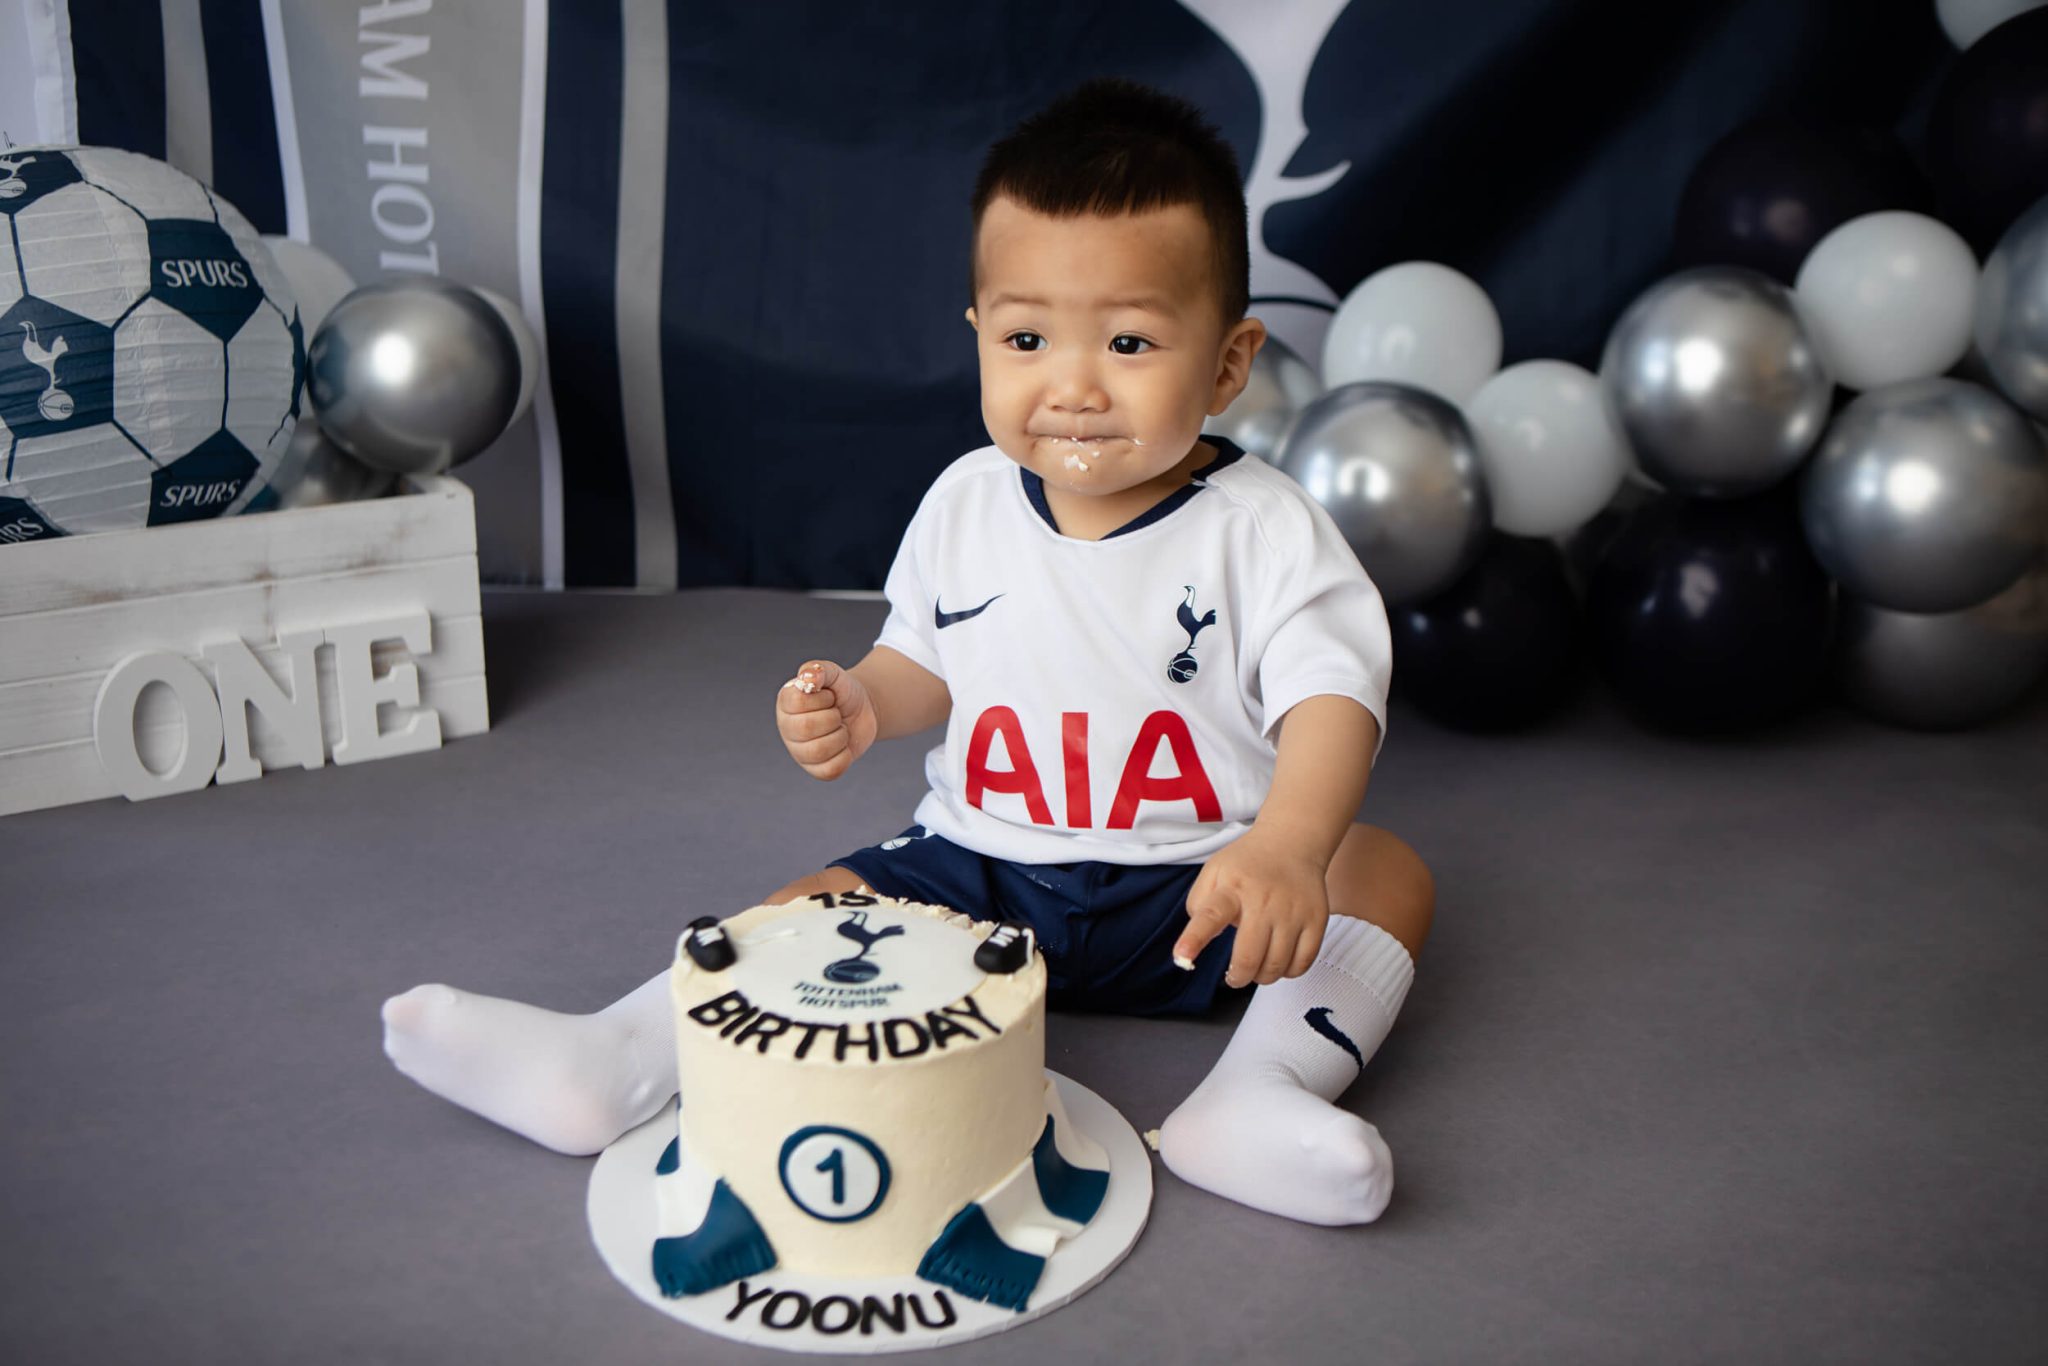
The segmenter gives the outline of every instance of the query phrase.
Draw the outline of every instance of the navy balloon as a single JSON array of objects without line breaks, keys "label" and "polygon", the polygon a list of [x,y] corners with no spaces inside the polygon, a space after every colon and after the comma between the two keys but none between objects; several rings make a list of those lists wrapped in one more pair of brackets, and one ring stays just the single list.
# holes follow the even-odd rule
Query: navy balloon
[{"label": "navy balloon", "polygon": [[1886,130],[1852,125],[1825,125],[1785,119],[1758,119],[1739,126],[1711,147],[1694,169],[1681,196],[1674,232],[1673,267],[1739,265],[1758,270],[1791,287],[1810,248],[1836,227],[1858,216],[1886,209],[1930,211],[1932,196],[1901,144]]},{"label": "navy balloon", "polygon": [[1939,217],[1963,235],[1982,258],[2020,214],[2048,191],[2048,9],[2034,9],[2000,23],[1957,58],[1943,75],[1928,116],[1925,156],[1936,194]]},{"label": "navy balloon", "polygon": [[1784,718],[1813,699],[1825,676],[1836,591],[1803,542],[1796,501],[1781,489],[1741,500],[1697,501],[1665,496],[1638,509],[1608,544],[1589,580],[1586,611],[1593,660],[1626,708],[1651,726],[1689,732],[1731,731]]},{"label": "navy balloon", "polygon": [[1580,678],[1581,634],[1578,605],[1566,573],[1563,553],[1549,540],[1515,537],[1493,532],[1476,565],[1445,592],[1421,603],[1388,610],[1394,648],[1394,694],[1449,727],[1480,732],[1528,726],[1552,712],[1570,696]]}]

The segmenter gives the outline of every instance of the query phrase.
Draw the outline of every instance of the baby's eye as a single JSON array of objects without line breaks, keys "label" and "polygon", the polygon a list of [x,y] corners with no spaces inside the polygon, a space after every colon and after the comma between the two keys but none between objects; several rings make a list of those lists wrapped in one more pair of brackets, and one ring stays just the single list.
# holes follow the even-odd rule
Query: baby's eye
[{"label": "baby's eye", "polygon": [[1111,347],[1116,354],[1127,356],[1142,354],[1141,348],[1151,348],[1154,344],[1145,339],[1129,334],[1121,334],[1112,340]]},{"label": "baby's eye", "polygon": [[1020,331],[1005,338],[1006,344],[1014,345],[1016,349],[1026,352],[1033,352],[1039,350],[1044,339],[1038,334],[1026,331]]}]

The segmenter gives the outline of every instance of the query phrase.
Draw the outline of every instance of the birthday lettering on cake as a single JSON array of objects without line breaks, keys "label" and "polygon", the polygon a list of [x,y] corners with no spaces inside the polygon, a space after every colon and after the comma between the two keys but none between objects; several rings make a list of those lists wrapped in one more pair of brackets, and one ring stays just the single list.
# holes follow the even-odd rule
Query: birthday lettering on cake
[{"label": "birthday lettering on cake", "polygon": [[928,1312],[921,1292],[895,1293],[885,1298],[870,1294],[859,1297],[828,1295],[814,1301],[801,1291],[778,1291],[769,1286],[752,1287],[744,1278],[735,1287],[736,1301],[724,1319],[733,1322],[751,1309],[763,1325],[775,1331],[790,1331],[806,1325],[825,1336],[856,1330],[863,1336],[872,1336],[878,1325],[899,1336],[919,1329],[936,1330],[954,1326],[958,1315],[944,1290],[931,1291],[936,1308]]},{"label": "birthday lettering on cake", "polygon": [[917,1016],[892,1017],[858,1026],[797,1020],[753,1005],[744,994],[734,989],[689,1009],[689,1019],[716,1032],[737,1047],[753,1046],[760,1055],[785,1055],[801,1060],[816,1051],[840,1064],[852,1059],[879,1063],[884,1057],[904,1058],[944,1049],[957,1039],[978,1040],[1002,1033],[970,997]]}]

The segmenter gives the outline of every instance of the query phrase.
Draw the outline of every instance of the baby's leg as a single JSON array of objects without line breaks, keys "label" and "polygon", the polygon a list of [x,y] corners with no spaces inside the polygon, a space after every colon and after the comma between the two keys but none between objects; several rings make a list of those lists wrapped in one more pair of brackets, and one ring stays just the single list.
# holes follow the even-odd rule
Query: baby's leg
[{"label": "baby's leg", "polygon": [[1378,1218],[1392,1194],[1392,1156],[1374,1126],[1331,1103],[1357,1078],[1390,1028],[1413,978],[1414,964],[1433,915],[1433,885],[1427,869],[1409,847],[1385,831],[1360,825],[1348,832],[1328,871],[1331,916],[1318,958],[1305,974],[1258,988],[1223,1055],[1200,1086],[1164,1123],[1158,1143],[1163,1161],[1184,1180],[1244,1204],[1306,1222],[1332,1225],[1370,1222]]},{"label": "baby's leg", "polygon": [[[676,1091],[675,1048],[666,970],[610,1006],[589,1015],[563,1014],[509,1000],[467,993],[439,984],[420,986],[384,1002],[385,1050],[399,1070],[433,1092],[556,1151],[580,1156],[597,1152],[654,1114]],[[791,883],[763,900],[772,905],[819,891],[853,891],[861,880],[847,868],[834,867]]]}]

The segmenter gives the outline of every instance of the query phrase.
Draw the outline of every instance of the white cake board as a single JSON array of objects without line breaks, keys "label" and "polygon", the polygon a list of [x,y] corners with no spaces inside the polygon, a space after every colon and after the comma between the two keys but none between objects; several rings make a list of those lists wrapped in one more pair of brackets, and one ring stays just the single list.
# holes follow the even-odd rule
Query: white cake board
[{"label": "white cake board", "polygon": [[[651,1250],[656,1237],[655,1167],[674,1133],[673,1109],[667,1109],[607,1147],[594,1165],[587,1200],[589,1222],[599,1253],[614,1275],[644,1302],[700,1330],[735,1340],[799,1351],[836,1354],[869,1354],[953,1344],[1013,1328],[1058,1308],[1100,1282],[1129,1253],[1147,1221],[1153,1193],[1149,1154],[1131,1125],[1108,1102],[1070,1078],[1048,1071],[1071,1121],[1109,1155],[1110,1179],[1104,1203],[1083,1231],[1054,1251],[1026,1309],[1019,1312],[981,1302],[910,1275],[866,1279],[792,1274],[776,1269],[700,1295],[667,1298],[653,1277]],[[897,1294],[903,1295],[902,1331],[882,1316],[857,1312],[867,1296],[893,1308]],[[822,1311],[830,1332],[820,1328],[814,1309]],[[826,1306],[836,1296],[849,1303]],[[742,1308],[741,1283],[749,1297]]]}]

